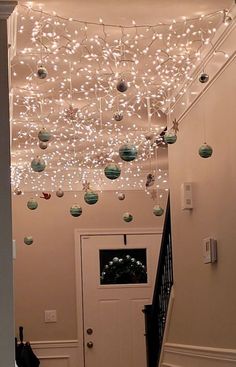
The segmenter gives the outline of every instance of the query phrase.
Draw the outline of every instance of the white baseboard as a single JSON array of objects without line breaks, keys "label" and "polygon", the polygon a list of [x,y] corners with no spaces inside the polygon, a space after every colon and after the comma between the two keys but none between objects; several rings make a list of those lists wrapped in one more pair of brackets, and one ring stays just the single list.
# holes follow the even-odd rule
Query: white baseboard
[{"label": "white baseboard", "polygon": [[181,344],[169,343],[164,344],[163,360],[161,366],[162,367],[200,367],[231,367],[236,366],[236,349],[215,348],[202,346],[185,345]]},{"label": "white baseboard", "polygon": [[82,354],[82,345],[80,346],[77,340],[55,340],[53,341],[34,341],[30,343],[35,353],[40,360],[40,367],[83,367]]}]

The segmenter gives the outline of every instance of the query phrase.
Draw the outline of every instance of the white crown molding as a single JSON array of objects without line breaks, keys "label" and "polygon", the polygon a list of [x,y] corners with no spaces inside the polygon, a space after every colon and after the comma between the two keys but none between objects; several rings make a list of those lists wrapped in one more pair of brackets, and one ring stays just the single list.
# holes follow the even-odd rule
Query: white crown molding
[{"label": "white crown molding", "polygon": [[0,0],[0,20],[2,19],[6,19],[11,15],[15,8],[17,4],[17,1],[13,1],[9,0],[10,1]]}]

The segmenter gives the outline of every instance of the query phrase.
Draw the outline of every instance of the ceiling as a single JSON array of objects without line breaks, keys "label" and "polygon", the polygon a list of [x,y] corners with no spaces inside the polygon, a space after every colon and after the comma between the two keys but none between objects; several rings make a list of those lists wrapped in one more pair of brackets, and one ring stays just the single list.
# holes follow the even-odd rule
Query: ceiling
[{"label": "ceiling", "polygon": [[[203,21],[192,21],[196,36],[189,26],[191,37],[185,36],[186,22],[183,29],[183,17],[194,18],[232,6],[232,1],[132,1],[61,1],[30,2],[33,11],[19,5],[18,10],[17,53],[12,62],[13,113],[12,120],[12,158],[13,186],[28,191],[55,190],[60,186],[67,190],[81,190],[83,180],[88,180],[94,189],[144,189],[147,174],[151,172],[157,177],[154,187],[167,190],[167,146],[157,139],[167,124],[166,112],[171,112],[170,105],[179,90],[190,76],[192,71],[192,65],[200,61],[200,49],[202,45],[198,33],[200,28],[205,42],[213,35],[207,35],[208,29],[217,28],[222,20],[222,14],[212,16]],[[139,149],[138,159],[130,163],[120,161],[118,151],[120,146],[127,141]],[[103,171],[108,162],[116,162],[122,169],[122,177],[112,182],[105,177]],[[46,151],[38,147],[38,131],[44,127],[51,132],[52,138]],[[30,161],[38,155],[47,162],[47,169],[41,173],[32,172]],[[121,79],[126,79],[129,87],[126,93],[117,92],[116,83]],[[49,75],[44,80],[37,78],[37,69],[42,63]],[[67,118],[66,114],[71,105],[76,109],[76,121]],[[117,111],[121,111],[125,118],[120,122],[114,121],[113,114]],[[169,28],[174,18],[177,22],[175,32]],[[83,21],[79,22],[59,18],[60,16]],[[167,23],[156,28],[150,27],[159,23]],[[181,42],[175,40],[180,33]],[[112,28],[106,24],[119,25]],[[89,22],[101,23],[95,26]],[[168,120],[175,118],[169,114]],[[23,6],[30,3],[20,2]]]}]

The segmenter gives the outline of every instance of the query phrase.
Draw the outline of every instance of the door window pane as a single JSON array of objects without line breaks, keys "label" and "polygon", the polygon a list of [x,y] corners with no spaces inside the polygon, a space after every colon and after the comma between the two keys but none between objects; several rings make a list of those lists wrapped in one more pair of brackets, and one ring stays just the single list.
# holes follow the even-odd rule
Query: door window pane
[{"label": "door window pane", "polygon": [[100,264],[100,283],[105,285],[106,284],[130,284],[147,283],[147,268],[146,249],[128,249],[106,250],[99,250]]}]

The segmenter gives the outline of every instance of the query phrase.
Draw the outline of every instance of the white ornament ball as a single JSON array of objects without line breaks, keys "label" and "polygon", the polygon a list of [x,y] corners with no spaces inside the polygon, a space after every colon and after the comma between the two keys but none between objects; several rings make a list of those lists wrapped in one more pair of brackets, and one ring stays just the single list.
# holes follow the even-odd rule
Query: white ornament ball
[{"label": "white ornament ball", "polygon": [[121,192],[119,193],[118,194],[118,199],[122,201],[123,200],[125,199],[125,194]]},{"label": "white ornament ball", "polygon": [[18,196],[22,194],[22,191],[18,188],[17,187],[14,191],[14,193]]},{"label": "white ornament ball", "polygon": [[39,144],[40,149],[44,150],[47,149],[48,145],[48,143],[46,142],[40,141]]},{"label": "white ornament ball", "polygon": [[64,196],[64,192],[60,187],[56,192],[56,196],[60,198]]},{"label": "white ornament ball", "polygon": [[31,236],[25,236],[24,238],[24,242],[26,245],[30,245],[33,244],[33,237]]}]

